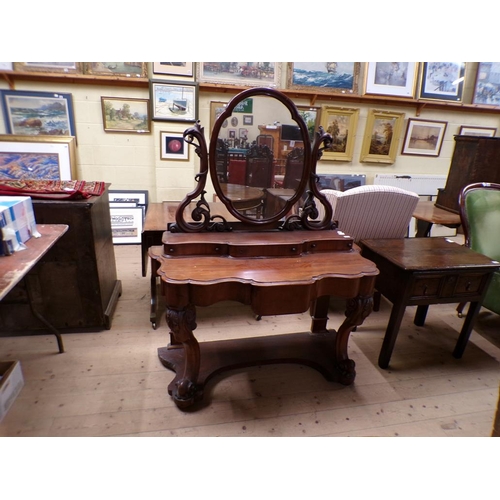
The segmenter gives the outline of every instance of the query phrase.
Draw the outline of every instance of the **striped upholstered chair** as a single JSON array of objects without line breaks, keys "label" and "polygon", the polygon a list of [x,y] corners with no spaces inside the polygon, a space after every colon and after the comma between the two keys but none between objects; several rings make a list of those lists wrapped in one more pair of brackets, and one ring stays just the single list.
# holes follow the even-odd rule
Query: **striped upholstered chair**
[{"label": "striped upholstered chair", "polygon": [[[392,186],[378,185],[363,185],[344,192],[326,189],[321,191],[332,205],[333,219],[337,224],[338,230],[353,238],[356,244],[363,239],[384,239],[403,238],[407,236],[409,225],[415,208],[419,200],[419,196],[416,193]],[[380,304],[380,293],[375,290],[374,299],[374,311],[378,311]]]},{"label": "striped upholstered chair", "polygon": [[401,238],[405,237],[415,208],[419,200],[419,196],[416,193],[392,186],[378,185],[363,185],[344,192],[326,189],[321,191],[332,205],[333,219],[337,224],[339,230],[352,237],[356,243],[363,239],[378,239]]}]

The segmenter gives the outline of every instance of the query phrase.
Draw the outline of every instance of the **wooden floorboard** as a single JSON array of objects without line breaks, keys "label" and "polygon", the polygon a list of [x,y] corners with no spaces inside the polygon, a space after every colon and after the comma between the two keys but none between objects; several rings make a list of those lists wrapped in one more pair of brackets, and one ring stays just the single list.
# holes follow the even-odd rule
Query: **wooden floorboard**
[{"label": "wooden floorboard", "polygon": [[[380,311],[372,313],[350,338],[349,355],[356,363],[357,376],[354,385],[347,387],[327,381],[311,368],[295,365],[270,365],[238,370],[215,377],[207,388],[206,399],[196,411],[180,411],[167,393],[167,387],[174,375],[158,361],[157,348],[168,344],[168,329],[162,317],[157,330],[152,329],[149,319],[149,278],[142,278],[140,248],[136,245],[115,246],[118,272],[123,288],[109,331],[64,334],[66,353],[58,354],[54,335],[0,337],[0,360],[20,360],[25,381],[24,387],[0,425],[0,436],[181,436],[185,437],[218,436],[238,437],[305,436],[311,437],[384,436],[491,437],[498,399],[500,375],[500,317],[483,310],[462,359],[456,361],[451,354],[463,320],[457,317],[454,305],[431,306],[424,327],[413,325],[414,308],[408,308],[388,370],[379,369],[377,361],[391,306],[385,299]],[[197,310],[198,340],[212,341],[230,338],[308,331],[310,324],[308,313],[277,317],[265,317],[259,322],[248,308],[232,301]],[[342,304],[332,303],[329,326],[336,327],[343,319]]]}]

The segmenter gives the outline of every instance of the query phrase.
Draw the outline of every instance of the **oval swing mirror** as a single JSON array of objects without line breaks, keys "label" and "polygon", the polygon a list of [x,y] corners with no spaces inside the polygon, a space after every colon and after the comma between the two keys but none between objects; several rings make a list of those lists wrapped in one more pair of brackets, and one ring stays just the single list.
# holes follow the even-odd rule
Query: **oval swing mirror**
[{"label": "oval swing mirror", "polygon": [[[278,220],[290,213],[303,194],[308,182],[311,156],[311,145],[307,127],[294,104],[287,96],[275,90],[266,88],[254,88],[242,92],[233,98],[216,120],[212,132],[209,150],[209,165],[212,182],[217,195],[235,217],[243,222],[259,225]],[[238,122],[237,127],[231,124]]]}]

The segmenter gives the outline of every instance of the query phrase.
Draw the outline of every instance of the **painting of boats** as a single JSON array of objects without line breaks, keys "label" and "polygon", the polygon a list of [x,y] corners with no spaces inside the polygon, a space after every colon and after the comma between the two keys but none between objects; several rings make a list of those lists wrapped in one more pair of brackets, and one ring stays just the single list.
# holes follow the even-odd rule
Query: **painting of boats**
[{"label": "painting of boats", "polygon": [[153,120],[192,121],[196,121],[198,110],[197,84],[173,84],[156,81],[151,82],[151,92],[153,107]]}]

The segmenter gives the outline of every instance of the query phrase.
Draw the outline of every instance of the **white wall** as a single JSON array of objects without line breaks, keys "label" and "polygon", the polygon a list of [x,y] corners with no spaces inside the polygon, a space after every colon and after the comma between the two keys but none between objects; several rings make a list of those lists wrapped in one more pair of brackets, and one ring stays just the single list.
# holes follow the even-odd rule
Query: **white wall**
[{"label": "white wall", "polygon": [[[15,90],[70,92],[73,97],[77,139],[77,174],[79,179],[111,182],[111,189],[135,189],[148,190],[151,202],[181,200],[194,186],[194,177],[199,167],[198,158],[191,147],[188,161],[160,161],[160,131],[182,132],[191,124],[172,122],[153,122],[151,134],[118,133],[104,132],[102,123],[101,96],[116,97],[149,98],[149,89],[123,86],[77,84],[15,80]],[[419,117],[423,119],[448,121],[447,128],[440,156],[436,158],[399,155],[408,117],[416,117],[416,106],[375,106],[363,103],[348,103],[340,101],[318,99],[313,106],[322,105],[359,108],[360,112],[355,138],[353,160],[349,162],[326,160],[319,161],[317,173],[366,173],[368,183],[372,183],[375,174],[380,172],[400,174],[404,173],[447,174],[454,147],[453,135],[458,134],[461,125],[493,127],[500,129],[500,113],[468,112],[423,109]],[[395,163],[391,165],[384,165],[359,162],[368,109],[392,110],[405,113],[405,120]],[[199,98],[199,117],[208,142],[210,124],[210,101],[226,102],[237,92],[201,92]],[[469,102],[474,83],[475,63],[469,63],[469,75],[464,92],[464,102]],[[307,99],[293,99],[297,105],[311,105]],[[207,200],[211,202],[213,187],[207,185]],[[7,82],[0,77],[0,89],[9,89]],[[4,118],[0,115],[0,133],[5,133]],[[286,74],[281,81],[286,82]]]}]

